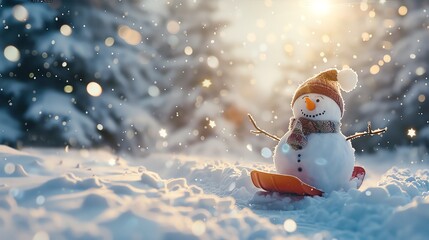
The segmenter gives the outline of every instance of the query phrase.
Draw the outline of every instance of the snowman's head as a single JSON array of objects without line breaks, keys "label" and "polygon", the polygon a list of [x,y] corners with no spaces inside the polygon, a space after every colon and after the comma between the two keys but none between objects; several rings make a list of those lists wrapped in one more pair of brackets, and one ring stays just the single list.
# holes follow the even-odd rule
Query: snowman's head
[{"label": "snowman's head", "polygon": [[336,69],[329,69],[307,80],[302,84],[298,88],[296,91],[292,101],[292,107],[295,119],[296,118],[302,117],[315,120],[324,120],[339,121],[342,117],[344,110],[344,103],[340,89],[348,92],[354,89],[357,83],[357,75],[352,69],[346,69],[339,71]]},{"label": "snowman's head", "polygon": [[314,120],[321,120],[340,121],[342,114],[341,109],[335,101],[329,97],[325,95],[313,93],[308,93],[310,94],[305,94],[299,97],[294,103],[292,107],[294,116],[296,118],[302,117]]}]

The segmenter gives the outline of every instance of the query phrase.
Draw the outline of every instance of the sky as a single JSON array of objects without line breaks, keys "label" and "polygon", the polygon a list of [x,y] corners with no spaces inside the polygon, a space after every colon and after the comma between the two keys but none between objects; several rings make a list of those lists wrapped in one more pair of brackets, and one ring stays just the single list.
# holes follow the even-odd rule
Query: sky
[{"label": "sky", "polygon": [[271,89],[276,81],[282,80],[282,66],[287,60],[285,45],[286,40],[291,40],[296,41],[298,36],[294,33],[303,21],[302,19],[304,15],[313,15],[314,17],[321,18],[329,17],[330,5],[327,1],[301,1],[297,2],[293,1],[267,0],[224,0],[220,2],[220,16],[230,20],[230,25],[224,32],[225,39],[238,44],[237,51],[240,55],[245,56],[253,62],[253,68],[250,68],[253,80],[256,85],[262,89],[265,95],[269,95]]}]

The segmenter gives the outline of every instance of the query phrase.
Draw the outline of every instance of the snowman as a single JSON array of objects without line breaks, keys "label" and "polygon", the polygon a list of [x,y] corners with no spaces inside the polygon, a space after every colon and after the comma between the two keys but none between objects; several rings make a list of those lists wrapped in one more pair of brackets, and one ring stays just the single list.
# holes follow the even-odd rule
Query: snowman
[{"label": "snowman", "polygon": [[[249,116],[257,131],[252,132],[257,134],[262,133],[274,139],[279,141],[274,152],[274,161],[277,172],[284,176],[293,176],[308,185],[325,192],[330,192],[334,190],[347,189],[351,186],[350,179],[354,170],[355,151],[349,140],[365,135],[381,134],[387,129],[372,131],[368,123],[368,132],[357,133],[347,138],[341,132],[341,121],[344,111],[344,103],[340,89],[348,93],[355,88],[358,80],[357,74],[351,69],[330,69],[320,73],[301,84],[295,92],[291,105],[293,112],[293,116],[290,120],[289,129],[283,137],[279,138],[260,129],[249,114]],[[279,184],[284,184],[289,178],[283,178]],[[272,182],[277,178],[269,177],[267,181]]]}]

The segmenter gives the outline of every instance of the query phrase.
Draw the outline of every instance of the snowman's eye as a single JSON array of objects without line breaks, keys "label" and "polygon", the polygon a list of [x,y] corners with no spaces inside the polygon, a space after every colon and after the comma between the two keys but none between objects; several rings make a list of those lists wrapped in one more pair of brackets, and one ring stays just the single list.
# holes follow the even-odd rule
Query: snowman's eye
[{"label": "snowman's eye", "polygon": [[320,102],[319,98],[318,100],[317,98],[316,102]]}]

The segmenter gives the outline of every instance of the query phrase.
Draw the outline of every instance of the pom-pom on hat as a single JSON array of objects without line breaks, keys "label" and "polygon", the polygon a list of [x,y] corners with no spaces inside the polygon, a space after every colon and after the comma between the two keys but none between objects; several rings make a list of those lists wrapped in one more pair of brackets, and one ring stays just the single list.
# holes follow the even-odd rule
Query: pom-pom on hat
[{"label": "pom-pom on hat", "polygon": [[295,103],[296,99],[305,94],[316,93],[324,95],[331,98],[337,103],[343,116],[344,110],[344,101],[340,91],[340,87],[344,92],[349,92],[355,88],[357,84],[358,78],[357,74],[351,69],[345,69],[341,70],[333,69],[328,69],[307,80],[299,86],[294,95],[291,106]]}]

